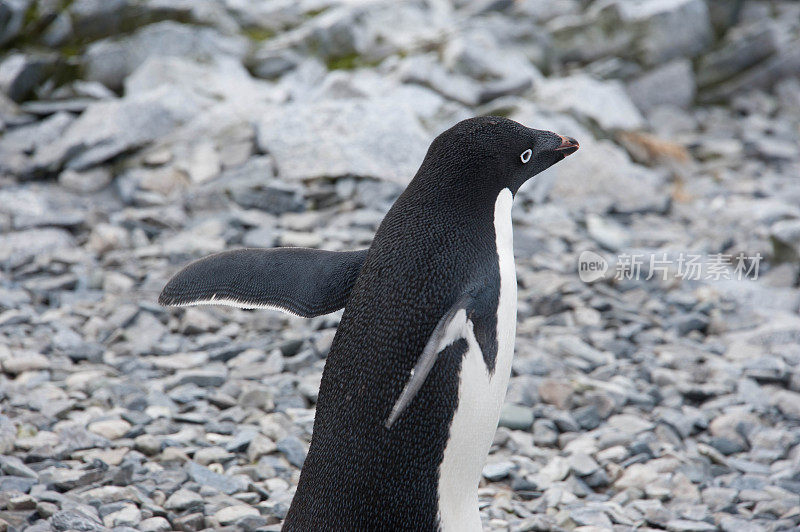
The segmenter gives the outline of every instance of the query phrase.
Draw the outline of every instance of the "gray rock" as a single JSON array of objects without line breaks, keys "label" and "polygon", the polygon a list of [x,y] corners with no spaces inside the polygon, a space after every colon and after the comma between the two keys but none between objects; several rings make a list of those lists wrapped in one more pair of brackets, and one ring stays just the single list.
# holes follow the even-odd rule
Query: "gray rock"
[{"label": "gray rock", "polygon": [[588,476],[596,472],[600,467],[598,463],[593,458],[587,454],[578,452],[571,455],[568,458],[571,469],[576,474],[583,477]]},{"label": "gray rock", "polygon": [[703,88],[720,83],[741,73],[778,52],[779,47],[777,27],[768,20],[761,23],[733,28],[725,37],[724,41],[716,50],[704,55],[699,59],[697,71],[697,84]]},{"label": "gray rock", "polygon": [[20,102],[27,98],[35,88],[46,78],[53,66],[54,62],[50,56],[32,56],[20,53],[13,53],[5,57],[0,66],[0,90],[9,96],[12,100]]},{"label": "gray rock", "polygon": [[31,0],[8,0],[0,4],[0,47],[4,46],[16,37],[17,37],[24,24],[26,12],[28,11]]},{"label": "gray rock", "polygon": [[645,0],[634,2],[623,0],[613,0],[592,4],[584,17],[559,17],[550,22],[549,27],[552,31],[555,47],[563,60],[588,62],[607,56],[615,56],[637,61],[652,66],[681,57],[695,57],[712,43],[713,35],[707,5],[701,0]]},{"label": "gray rock", "polygon": [[683,519],[675,519],[667,522],[666,527],[670,532],[705,532],[707,531],[712,532],[718,530],[715,525],[702,521],[694,521]]},{"label": "gray rock", "polygon": [[438,63],[435,56],[417,56],[407,59],[401,66],[399,70],[399,78],[406,83],[415,83],[429,88],[447,98],[469,106],[474,106],[481,103],[481,86],[473,80],[461,75],[449,73]]},{"label": "gray rock", "polygon": [[188,462],[186,466],[186,471],[194,481],[202,485],[208,485],[228,495],[241,491],[247,490],[247,484],[237,477],[231,477],[216,473],[205,467],[194,462]]},{"label": "gray rock", "polygon": [[67,11],[61,11],[52,21],[41,35],[41,39],[42,43],[51,48],[55,48],[66,44],[73,36],[73,28],[72,19]]},{"label": "gray rock", "polygon": [[534,413],[530,408],[508,403],[503,405],[500,415],[499,426],[508,428],[514,430],[528,430],[534,422]]},{"label": "gray rock", "polygon": [[232,525],[244,518],[260,515],[258,509],[253,507],[237,504],[220,509],[220,510],[215,513],[215,517],[221,525],[225,526]]},{"label": "gray rock", "polygon": [[36,167],[46,171],[58,171],[63,164],[69,169],[84,170],[108,160],[122,153],[139,148],[164,135],[197,114],[200,109],[198,98],[163,87],[147,93],[116,101],[100,102],[93,104],[65,131],[64,135],[46,150],[39,150],[34,158]]},{"label": "gray rock", "polygon": [[306,457],[307,452],[303,443],[296,436],[289,436],[276,442],[277,449],[285,456],[289,463],[297,467],[302,467]]},{"label": "gray rock", "polygon": [[58,181],[60,185],[69,190],[83,194],[90,194],[101,190],[108,186],[111,182],[112,178],[111,172],[106,168],[99,167],[81,172],[73,170],[65,170],[60,173],[58,177]]},{"label": "gray rock", "polygon": [[736,76],[700,92],[698,99],[701,103],[720,102],[727,101],[735,95],[758,89],[770,89],[778,82],[795,74],[800,67],[800,43],[797,40],[783,44],[777,53],[760,62]]},{"label": "gray rock", "polygon": [[280,178],[288,180],[304,180],[323,177],[337,177],[349,175],[385,179],[402,183],[408,182],[421,163],[431,138],[415,118],[413,110],[383,98],[366,101],[320,102],[312,104],[291,104],[270,110],[259,122],[257,128],[257,140],[259,148],[273,156]]},{"label": "gray rock", "polygon": [[0,471],[8,475],[37,479],[38,475],[36,472],[27,466],[16,456],[0,456]]},{"label": "gray rock", "polygon": [[59,531],[75,530],[83,532],[102,532],[107,530],[99,520],[95,517],[76,509],[77,510],[62,510],[55,513],[50,519],[50,523],[54,530]]},{"label": "gray rock", "polygon": [[630,236],[629,232],[626,228],[609,218],[590,213],[586,218],[586,225],[588,234],[599,244],[605,248],[612,251],[618,251],[626,247],[630,244]]},{"label": "gray rock", "polygon": [[141,511],[133,504],[124,504],[122,508],[103,517],[104,522],[109,528],[122,527],[135,527],[141,522]]},{"label": "gray rock", "polygon": [[554,446],[558,441],[558,431],[554,422],[547,419],[537,419],[533,425],[533,440],[535,445],[542,446]]},{"label": "gray rock", "polygon": [[612,522],[603,510],[596,508],[586,508],[578,508],[569,511],[569,516],[578,526],[597,527],[600,529],[612,529]]},{"label": "gray rock", "polygon": [[[34,123],[30,125],[17,128],[4,135],[0,141],[0,152],[7,157],[13,156],[15,152],[22,152],[26,154],[33,154],[40,150],[45,149],[62,135],[68,126],[74,122],[75,118],[70,113],[59,112],[43,120]],[[0,166],[7,166],[3,162]],[[13,166],[8,170],[14,170]]]},{"label": "gray rock", "polygon": [[694,100],[696,91],[694,75],[691,63],[685,59],[678,59],[660,66],[638,77],[627,84],[627,91],[633,102],[642,112],[646,112],[658,106],[664,105],[682,108],[689,108]]},{"label": "gray rock", "polygon": [[125,78],[150,57],[159,56],[179,56],[202,60],[208,60],[218,56],[227,56],[242,59],[248,50],[247,40],[241,37],[225,36],[213,29],[179,24],[171,21],[166,21],[146,26],[119,40],[104,40],[93,43],[88,47],[84,56],[86,79],[100,82],[112,89],[121,88]]},{"label": "gray rock", "polygon": [[167,532],[173,529],[170,524],[164,517],[156,516],[141,521],[138,525],[138,529],[142,532]]},{"label": "gray rock", "polygon": [[44,229],[30,229],[22,231],[0,234],[0,262],[13,268],[23,265],[35,257],[41,256],[74,245],[73,237],[67,232],[61,229],[46,228]]},{"label": "gray rock", "polygon": [[[90,41],[124,32],[125,26],[129,27],[135,23],[135,18],[130,16],[134,12],[128,0],[75,0],[69,7],[69,14],[74,30],[75,37],[81,40]],[[139,20],[146,20],[145,14],[139,11]]]},{"label": "gray rock", "polygon": [[623,14],[623,19],[638,26],[640,38],[638,45],[642,60],[649,65],[659,64],[680,57],[694,57],[712,43],[713,35],[706,2],[699,0],[645,0],[637,3],[621,2],[617,3]]},{"label": "gray rock", "polygon": [[217,369],[213,368],[207,368],[207,369],[179,371],[176,375],[176,386],[188,384],[194,384],[201,387],[220,387],[225,383],[227,372],[222,368]]},{"label": "gray rock", "polygon": [[644,125],[644,119],[630,99],[621,82],[615,80],[609,81],[601,81],[584,74],[575,74],[567,77],[546,79],[538,88],[538,94],[543,105],[555,110],[570,113],[581,119],[585,119],[597,124],[602,129],[611,131],[619,129],[626,130],[641,129]]},{"label": "gray rock", "polygon": [[772,240],[774,253],[777,260],[784,260],[795,261],[800,259],[800,220],[795,219],[791,220],[784,220],[776,222],[770,229],[770,235]]},{"label": "gray rock", "polygon": [[196,492],[186,489],[179,489],[171,495],[164,504],[164,508],[168,510],[181,511],[189,509],[195,506],[203,506],[203,498]]},{"label": "gray rock", "polygon": [[691,313],[677,316],[671,320],[670,326],[675,328],[678,334],[685,335],[693,331],[698,331],[702,332],[707,329],[709,322],[708,316],[695,312]]},{"label": "gray rock", "polygon": [[483,469],[482,472],[483,477],[492,482],[500,481],[509,476],[516,467],[514,463],[509,461],[486,464]]}]

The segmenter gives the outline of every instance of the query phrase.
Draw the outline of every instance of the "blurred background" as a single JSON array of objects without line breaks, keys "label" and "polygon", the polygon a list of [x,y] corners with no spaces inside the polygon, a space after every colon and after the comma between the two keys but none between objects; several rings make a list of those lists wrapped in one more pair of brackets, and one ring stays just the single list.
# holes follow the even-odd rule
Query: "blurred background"
[{"label": "blurred background", "polygon": [[[484,528],[495,530],[580,530],[761,531],[796,530],[800,522],[800,258],[800,3],[788,0],[361,0],[0,0],[0,530],[277,530],[286,512],[308,445],[320,375],[340,315],[305,320],[225,308],[162,309],[155,300],[166,280],[190,259],[234,247],[306,246],[333,249],[366,248],[384,214],[417,169],[432,138],[460,119],[492,113],[579,139],[581,150],[522,187],[513,214],[520,300],[517,348],[510,388],[480,492]],[[581,254],[608,268],[599,278],[578,275]],[[682,270],[688,257],[699,257],[700,271]]]}]

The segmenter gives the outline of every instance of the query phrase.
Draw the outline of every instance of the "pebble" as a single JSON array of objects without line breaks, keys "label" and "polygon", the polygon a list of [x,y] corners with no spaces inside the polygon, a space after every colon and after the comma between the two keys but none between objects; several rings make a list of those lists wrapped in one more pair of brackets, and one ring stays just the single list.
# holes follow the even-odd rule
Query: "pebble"
[{"label": "pebble", "polygon": [[529,408],[512,404],[505,404],[501,410],[500,417],[499,426],[517,430],[528,430],[534,422],[534,416],[533,411]]},{"label": "pebble", "polygon": [[104,437],[113,440],[123,437],[131,428],[131,424],[124,420],[116,419],[118,420],[111,420],[97,421],[92,423],[87,426],[87,430]]},{"label": "pebble", "polygon": [[225,526],[234,524],[245,517],[256,516],[260,515],[257,509],[249,506],[239,505],[235,505],[220,509],[215,513],[215,517],[221,525]]}]

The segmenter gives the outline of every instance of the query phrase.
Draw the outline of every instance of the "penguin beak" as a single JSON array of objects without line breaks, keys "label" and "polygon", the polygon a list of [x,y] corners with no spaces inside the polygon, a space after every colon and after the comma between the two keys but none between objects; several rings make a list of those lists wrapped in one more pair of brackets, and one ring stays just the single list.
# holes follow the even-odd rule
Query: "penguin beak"
[{"label": "penguin beak", "polygon": [[561,153],[565,157],[574,153],[579,149],[579,145],[578,141],[573,138],[560,135],[557,135],[561,138],[561,143],[554,151]]}]

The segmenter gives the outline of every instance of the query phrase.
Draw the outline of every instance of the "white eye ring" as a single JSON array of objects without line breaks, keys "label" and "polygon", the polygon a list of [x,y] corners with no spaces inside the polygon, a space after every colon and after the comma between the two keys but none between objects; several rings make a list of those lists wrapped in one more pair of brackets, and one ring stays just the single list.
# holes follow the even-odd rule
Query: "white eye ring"
[{"label": "white eye ring", "polygon": [[530,149],[526,149],[520,156],[520,158],[523,163],[528,163],[532,156],[532,150]]}]

